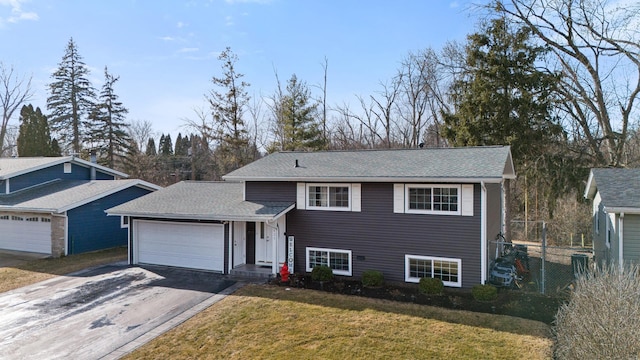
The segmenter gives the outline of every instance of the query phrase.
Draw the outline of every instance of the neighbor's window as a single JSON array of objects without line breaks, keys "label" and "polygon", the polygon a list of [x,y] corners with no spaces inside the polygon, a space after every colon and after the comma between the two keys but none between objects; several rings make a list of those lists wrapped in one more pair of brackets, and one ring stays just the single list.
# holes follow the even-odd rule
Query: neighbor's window
[{"label": "neighbor's window", "polygon": [[460,214],[460,186],[436,185],[406,185],[406,197],[405,212],[410,213],[427,213],[450,214]]},{"label": "neighbor's window", "polygon": [[307,184],[308,202],[308,209],[344,210],[350,210],[350,204],[349,200],[350,186],[342,184],[329,185],[325,184]]},{"label": "neighbor's window", "polygon": [[405,281],[410,282],[419,282],[422,277],[440,278],[445,286],[456,287],[461,287],[461,260],[457,259],[434,257],[414,255],[405,255]]},{"label": "neighbor's window", "polygon": [[324,265],[330,267],[335,275],[341,275],[352,276],[352,271],[351,267],[352,259],[352,255],[350,250],[329,249],[323,248],[308,248],[306,250],[306,271],[310,272],[316,266]]}]

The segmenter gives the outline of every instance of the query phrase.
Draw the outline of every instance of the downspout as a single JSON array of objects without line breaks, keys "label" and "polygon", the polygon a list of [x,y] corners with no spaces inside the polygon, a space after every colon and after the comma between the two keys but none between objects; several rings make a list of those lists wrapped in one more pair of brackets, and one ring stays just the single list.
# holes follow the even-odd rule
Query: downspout
[{"label": "downspout", "polygon": [[621,272],[624,268],[624,259],[623,255],[624,243],[623,227],[624,219],[624,212],[621,212],[619,216],[618,239],[619,237],[619,265]]},{"label": "downspout", "polygon": [[235,239],[234,240],[235,232],[235,222],[231,220],[230,224],[229,235],[229,246],[228,257],[229,257],[227,274],[231,273],[232,268],[233,269],[234,265],[233,260],[234,262],[234,252],[233,254]]},{"label": "downspout", "polygon": [[483,180],[480,185],[481,185],[481,284],[485,284],[487,279],[487,269],[488,251],[486,222],[487,220],[487,211],[486,198],[487,200],[486,191],[486,186]]}]

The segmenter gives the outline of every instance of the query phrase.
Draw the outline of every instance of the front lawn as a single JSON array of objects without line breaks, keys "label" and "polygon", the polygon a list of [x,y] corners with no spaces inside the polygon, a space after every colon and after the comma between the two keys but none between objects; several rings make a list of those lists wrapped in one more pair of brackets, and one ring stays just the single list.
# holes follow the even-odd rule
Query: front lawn
[{"label": "front lawn", "polygon": [[121,247],[111,249],[56,258],[36,259],[19,266],[0,268],[0,292],[4,292],[43,281],[56,276],[63,275],[82,270],[88,268],[120,261],[127,259],[127,248]]},{"label": "front lawn", "polygon": [[552,357],[552,341],[549,328],[545,323],[513,317],[444,309],[436,307],[328,293],[305,289],[287,289],[283,287],[260,285],[248,285],[169,332],[161,336],[129,355],[126,359],[192,359],[197,358],[218,359],[280,359],[284,358],[307,359],[379,359],[396,358],[509,359],[525,357],[529,359],[547,359]]}]

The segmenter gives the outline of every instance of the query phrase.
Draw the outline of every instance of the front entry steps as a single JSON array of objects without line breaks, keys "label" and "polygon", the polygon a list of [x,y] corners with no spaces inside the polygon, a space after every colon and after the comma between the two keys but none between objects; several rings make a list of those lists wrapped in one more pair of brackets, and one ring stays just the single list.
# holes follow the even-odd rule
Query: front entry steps
[{"label": "front entry steps", "polygon": [[237,266],[230,271],[230,275],[234,276],[250,278],[267,279],[274,278],[276,275],[271,273],[271,267],[260,266],[253,264],[244,264]]}]

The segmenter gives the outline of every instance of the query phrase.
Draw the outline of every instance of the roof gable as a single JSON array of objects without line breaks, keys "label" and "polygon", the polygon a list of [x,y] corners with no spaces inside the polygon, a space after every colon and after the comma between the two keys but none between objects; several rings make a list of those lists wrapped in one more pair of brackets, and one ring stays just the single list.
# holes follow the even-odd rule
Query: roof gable
[{"label": "roof gable", "polygon": [[584,197],[588,199],[593,199],[596,193],[600,193],[602,204],[608,209],[613,212],[619,212],[614,209],[640,209],[640,169],[606,168],[593,168],[590,172],[585,191]]},{"label": "roof gable", "polygon": [[64,163],[69,162],[88,168],[93,167],[103,172],[122,178],[129,178],[127,174],[78,158],[71,156],[64,157],[28,157],[22,158],[18,157],[14,158],[0,158],[0,180],[6,179],[29,173],[35,171]]},{"label": "roof gable", "polygon": [[152,190],[156,190],[161,187],[138,179],[127,179],[125,180],[61,181],[54,181],[25,190],[6,195],[0,195],[0,210],[11,211],[20,211],[47,212],[60,213],[75,208],[133,186],[136,186]]},{"label": "roof gable", "polygon": [[280,152],[269,155],[232,172],[224,176],[224,180],[255,181],[395,181],[442,181],[477,182],[481,181],[498,182],[505,178],[516,178],[509,146],[499,147],[480,147],[413,149],[308,152]]}]

